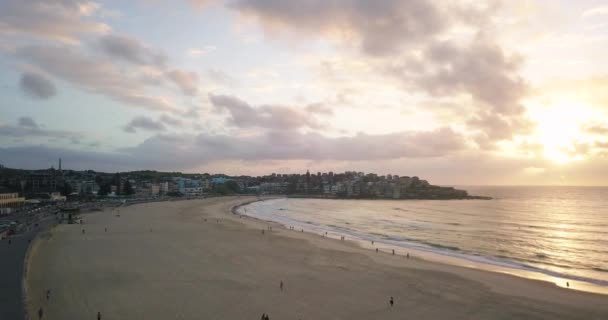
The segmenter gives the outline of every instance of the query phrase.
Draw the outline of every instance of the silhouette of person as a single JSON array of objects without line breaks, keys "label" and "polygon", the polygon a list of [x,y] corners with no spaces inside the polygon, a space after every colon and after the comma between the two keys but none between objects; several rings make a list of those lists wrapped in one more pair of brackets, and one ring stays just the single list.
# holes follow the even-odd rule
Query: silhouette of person
[{"label": "silhouette of person", "polygon": [[107,226],[105,229],[105,232],[107,232]]},{"label": "silhouette of person", "polygon": [[40,319],[42,319],[43,315],[43,310],[41,306],[38,311],[39,320]]},{"label": "silhouette of person", "polygon": [[378,248],[374,249],[376,250],[376,253],[378,253]]},{"label": "silhouette of person", "polygon": [[85,229],[82,229],[82,234],[85,234]]},{"label": "silhouette of person", "polygon": [[569,282],[566,283],[568,288],[569,288]]},{"label": "silhouette of person", "polygon": [[263,313],[260,319],[261,320],[265,320],[266,319],[266,315],[267,314]]},{"label": "silhouette of person", "polygon": [[394,300],[392,296],[391,295],[389,302],[389,303],[392,308],[394,304]]},{"label": "silhouette of person", "polygon": [[46,294],[46,300],[48,301],[50,298],[51,290],[49,289],[47,289]]},{"label": "silhouette of person", "polygon": [[283,287],[284,285],[282,279],[280,282],[280,290],[283,291]]},{"label": "silhouette of person", "polygon": [[395,255],[395,251],[396,250],[392,249],[392,255]]},{"label": "silhouette of person", "polygon": [[406,256],[409,260],[409,258],[410,256],[408,252]]},{"label": "silhouette of person", "polygon": [[102,319],[101,314],[99,311],[97,314],[97,320],[101,320]]}]

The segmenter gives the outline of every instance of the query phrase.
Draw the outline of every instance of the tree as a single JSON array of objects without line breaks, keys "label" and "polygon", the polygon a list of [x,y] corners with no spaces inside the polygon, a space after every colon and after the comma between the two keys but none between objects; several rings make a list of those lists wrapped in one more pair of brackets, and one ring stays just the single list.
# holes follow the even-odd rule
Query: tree
[{"label": "tree", "polygon": [[69,183],[64,183],[64,184],[61,190],[61,194],[65,196],[66,196],[70,195],[73,191],[73,189]]},{"label": "tree", "polygon": [[128,179],[126,180],[124,184],[124,194],[126,195],[130,195],[134,194],[134,191],[132,186]]},{"label": "tree", "polygon": [[103,183],[100,187],[99,192],[98,190],[98,195],[103,196],[105,196],[111,193],[111,184],[109,183]]},{"label": "tree", "polygon": [[238,183],[233,180],[229,180],[225,182],[225,186],[228,190],[230,192],[234,193],[238,193],[240,190]]}]

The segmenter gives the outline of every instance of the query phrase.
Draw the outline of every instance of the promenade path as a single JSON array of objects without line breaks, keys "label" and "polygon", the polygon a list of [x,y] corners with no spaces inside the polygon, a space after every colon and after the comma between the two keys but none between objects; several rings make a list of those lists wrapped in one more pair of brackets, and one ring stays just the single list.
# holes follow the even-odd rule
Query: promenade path
[{"label": "promenade path", "polygon": [[52,225],[55,221],[51,216],[39,222],[39,228],[33,228],[24,233],[11,236],[11,245],[7,239],[0,241],[0,319],[13,320],[25,319],[24,307],[23,303],[24,299],[22,291],[22,283],[24,259],[31,240],[32,240],[39,231],[44,230]]}]

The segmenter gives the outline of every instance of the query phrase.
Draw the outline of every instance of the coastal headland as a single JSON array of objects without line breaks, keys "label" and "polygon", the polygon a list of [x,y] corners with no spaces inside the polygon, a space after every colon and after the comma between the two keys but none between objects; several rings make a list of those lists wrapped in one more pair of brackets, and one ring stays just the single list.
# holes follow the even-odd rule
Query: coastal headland
[{"label": "coastal headland", "polygon": [[[550,283],[462,267],[448,265],[363,249],[352,243],[281,227],[277,224],[233,214],[231,208],[257,198],[253,197],[223,197],[198,200],[147,203],[121,208],[119,217],[109,210],[87,214],[82,225],[57,225],[48,236],[34,242],[31,249],[26,280],[28,313],[35,316],[42,307],[45,319],[94,319],[99,311],[105,319],[259,319],[264,312],[272,319],[608,319],[608,305],[606,296],[557,287]],[[388,303],[393,296],[394,306]]]}]

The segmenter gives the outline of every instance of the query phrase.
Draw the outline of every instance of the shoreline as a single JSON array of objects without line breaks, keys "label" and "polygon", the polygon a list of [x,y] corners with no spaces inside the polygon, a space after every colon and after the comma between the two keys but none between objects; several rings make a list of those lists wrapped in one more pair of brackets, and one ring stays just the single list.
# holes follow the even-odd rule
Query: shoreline
[{"label": "shoreline", "polygon": [[[400,319],[404,311],[413,318],[493,319],[510,315],[521,317],[576,319],[582,314],[599,320],[608,315],[605,296],[559,288],[545,282],[485,271],[386,254],[375,254],[351,242],[325,238],[317,234],[278,228],[264,229],[270,225],[277,225],[245,215],[236,218],[233,210],[248,201],[259,201],[252,197],[229,197],[184,202],[140,204],[124,208],[119,219],[108,213],[91,213],[83,227],[87,229],[87,234],[81,234],[79,225],[60,225],[54,229],[52,239],[41,239],[39,249],[33,252],[27,280],[29,290],[28,307],[31,312],[45,300],[33,293],[53,287],[53,296],[44,315],[50,318],[74,319],[93,317],[97,310],[114,319],[140,318],[153,319],[181,318],[188,319],[200,318],[200,312],[212,318],[257,318],[263,311],[276,318],[357,319],[377,318]],[[396,310],[373,306],[379,301],[383,301],[389,296],[396,296]],[[287,292],[278,291],[278,278],[285,279]],[[196,248],[196,254],[189,248]]]},{"label": "shoreline", "polygon": [[[510,275],[525,279],[543,281],[558,287],[566,288],[573,290],[597,294],[608,295],[608,284],[605,280],[562,274],[538,268],[517,264],[516,262],[495,260],[485,256],[480,256],[463,253],[458,250],[453,250],[437,248],[428,248],[412,245],[402,241],[382,239],[374,239],[371,235],[367,238],[339,231],[327,226],[321,226],[315,229],[304,223],[299,222],[298,229],[303,228],[304,232],[318,235],[319,230],[329,232],[328,236],[344,236],[359,247],[363,249],[372,251],[377,247],[381,253],[391,253],[392,249],[397,256],[409,254],[414,257],[433,263],[470,268],[483,271]],[[272,198],[247,202],[232,209],[233,213],[264,221],[278,224],[285,228],[289,228],[285,221],[269,220],[265,217],[252,215],[245,213],[238,213],[237,210],[249,204],[276,199]],[[369,243],[374,240],[375,246]],[[401,199],[385,199],[398,201]],[[332,200],[345,200],[343,199],[328,199]],[[307,198],[294,198],[298,200]],[[349,200],[359,200],[357,199],[345,199]]]}]

